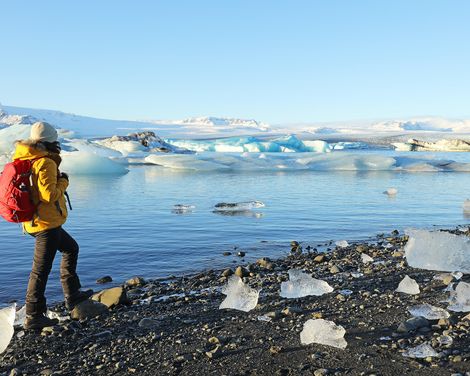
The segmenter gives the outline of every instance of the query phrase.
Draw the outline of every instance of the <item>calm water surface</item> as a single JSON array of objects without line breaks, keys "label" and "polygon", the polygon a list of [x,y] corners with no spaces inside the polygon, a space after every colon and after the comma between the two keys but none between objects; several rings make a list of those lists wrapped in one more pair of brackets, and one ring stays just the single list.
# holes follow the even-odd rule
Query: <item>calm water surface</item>
[{"label": "calm water surface", "polygon": [[[289,242],[296,239],[312,246],[330,240],[354,240],[365,239],[378,233],[411,227],[453,226],[470,222],[462,213],[462,202],[470,196],[470,173],[326,172],[195,172],[167,170],[157,166],[133,166],[125,176],[72,176],[69,190],[74,208],[65,227],[80,243],[79,274],[85,287],[96,287],[95,280],[103,275],[111,275],[117,284],[134,275],[149,277],[162,277],[229,265],[240,260],[235,256],[223,257],[222,253],[237,247],[247,252],[246,261],[264,256],[281,256],[289,252]],[[32,258],[34,239],[22,234],[19,226],[0,221],[0,304],[13,299],[23,300]],[[217,202],[258,200],[266,204],[265,208],[235,216],[216,214],[211,211]],[[48,286],[47,296],[51,300],[61,299],[58,271],[60,257],[57,257]],[[174,204],[191,204],[196,206],[194,212],[182,215],[171,212]],[[465,153],[435,155],[456,160],[470,162],[470,155]],[[389,187],[398,188],[397,198],[389,198],[381,193]]]}]

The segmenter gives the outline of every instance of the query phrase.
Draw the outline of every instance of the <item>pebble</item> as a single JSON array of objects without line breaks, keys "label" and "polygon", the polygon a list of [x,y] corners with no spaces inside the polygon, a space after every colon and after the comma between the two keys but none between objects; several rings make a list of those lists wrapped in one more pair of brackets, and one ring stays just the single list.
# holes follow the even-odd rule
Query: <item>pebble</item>
[{"label": "pebble", "polygon": [[103,277],[102,277],[96,280],[96,283],[99,284],[104,284],[112,282],[112,277],[110,276],[105,276]]}]

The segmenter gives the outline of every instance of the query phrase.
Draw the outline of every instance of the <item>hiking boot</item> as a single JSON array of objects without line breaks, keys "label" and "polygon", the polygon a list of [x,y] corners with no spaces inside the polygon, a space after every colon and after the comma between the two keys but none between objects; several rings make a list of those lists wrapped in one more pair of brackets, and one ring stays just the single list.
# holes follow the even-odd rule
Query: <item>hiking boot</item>
[{"label": "hiking boot", "polygon": [[65,298],[65,305],[68,310],[72,310],[80,303],[90,298],[93,294],[93,290],[89,289],[90,290],[80,291],[80,290],[72,295],[69,296]]},{"label": "hiking boot", "polygon": [[39,315],[35,315],[31,316],[27,315],[24,324],[24,329],[29,330],[39,330],[45,327],[49,327],[54,326],[58,324],[58,319],[51,319],[44,315],[45,314],[41,314]]}]

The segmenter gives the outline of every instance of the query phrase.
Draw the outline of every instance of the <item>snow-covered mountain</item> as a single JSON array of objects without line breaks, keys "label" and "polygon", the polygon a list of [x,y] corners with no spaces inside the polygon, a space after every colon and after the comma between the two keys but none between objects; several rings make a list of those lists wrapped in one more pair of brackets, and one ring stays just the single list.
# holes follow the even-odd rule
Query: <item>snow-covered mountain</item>
[{"label": "snow-covered mountain", "polygon": [[187,126],[195,128],[221,130],[229,128],[238,129],[248,129],[261,132],[265,132],[270,130],[270,126],[266,123],[260,122],[253,119],[222,118],[218,117],[192,117],[181,120],[155,120],[151,123],[158,124],[169,124]]},{"label": "snow-covered mountain", "polygon": [[53,110],[35,109],[0,105],[0,129],[15,124],[31,124],[36,121],[46,121],[58,128],[66,129],[73,132],[77,137],[108,137],[114,135],[125,135],[131,132],[148,131],[153,131],[162,137],[181,138],[193,138],[224,137],[262,133],[269,131],[269,125],[255,120],[250,120],[210,117],[191,118],[179,121],[139,121],[102,119],[77,115]]}]

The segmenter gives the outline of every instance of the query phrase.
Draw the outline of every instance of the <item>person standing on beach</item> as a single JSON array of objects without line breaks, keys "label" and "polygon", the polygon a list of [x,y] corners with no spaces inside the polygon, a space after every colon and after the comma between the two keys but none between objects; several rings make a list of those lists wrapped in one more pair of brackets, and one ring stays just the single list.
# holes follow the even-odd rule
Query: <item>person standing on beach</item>
[{"label": "person standing on beach", "polygon": [[32,221],[23,223],[24,231],[35,238],[35,245],[33,262],[26,294],[26,312],[25,329],[39,329],[57,324],[57,319],[50,319],[45,315],[47,310],[45,292],[47,282],[56,253],[60,251],[62,255],[60,270],[60,277],[64,295],[66,307],[71,310],[79,303],[88,299],[94,292],[90,290],[84,291],[80,290],[81,285],[76,271],[79,249],[77,242],[62,228],[67,218],[67,211],[65,195],[69,182],[68,175],[59,171],[61,160],[60,154],[61,150],[56,129],[48,123],[38,122],[32,125],[29,139],[17,142],[13,160],[31,160],[31,197],[37,209]]}]

